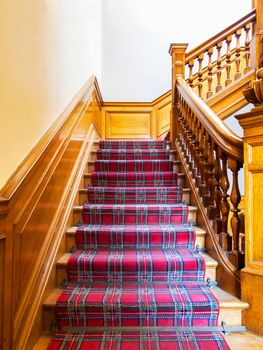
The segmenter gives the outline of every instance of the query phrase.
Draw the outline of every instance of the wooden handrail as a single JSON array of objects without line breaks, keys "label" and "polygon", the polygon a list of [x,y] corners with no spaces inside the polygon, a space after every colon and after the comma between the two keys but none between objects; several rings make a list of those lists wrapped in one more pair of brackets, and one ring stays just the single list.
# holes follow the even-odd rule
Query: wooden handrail
[{"label": "wooden handrail", "polygon": [[192,49],[188,52],[186,54],[186,65],[190,61],[198,57],[200,54],[205,52],[212,47],[214,47],[217,43],[226,39],[226,38],[253,21],[255,21],[256,17],[256,11],[254,8],[253,10],[243,17],[231,25],[212,37],[196,47]]},{"label": "wooden handrail", "polygon": [[194,92],[189,86],[183,78],[179,77],[177,79],[177,88],[179,93],[184,99],[186,103],[190,106],[192,110],[199,119],[201,123],[211,136],[216,144],[228,155],[232,157],[241,162],[243,162],[243,144],[242,139],[238,136],[219,118],[201,98],[197,96]]}]

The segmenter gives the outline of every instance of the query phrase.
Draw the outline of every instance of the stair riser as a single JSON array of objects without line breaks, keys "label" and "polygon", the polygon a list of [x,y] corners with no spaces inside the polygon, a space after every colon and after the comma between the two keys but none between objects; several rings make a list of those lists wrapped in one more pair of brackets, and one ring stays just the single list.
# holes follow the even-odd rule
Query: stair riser
[{"label": "stair riser", "polygon": [[[89,201],[87,197],[87,190],[85,190],[81,189],[79,192],[79,205],[82,205],[88,203],[95,203],[90,201]],[[190,191],[187,189],[183,191],[182,200],[184,202],[187,204],[190,204]],[[176,201],[174,199],[170,202],[175,203],[176,203]],[[163,204],[167,203],[169,202],[163,202]],[[119,202],[117,203],[121,204],[123,203]],[[158,203],[156,202],[151,202],[154,203]]]},{"label": "stair riser", "polygon": [[[61,316],[57,313],[58,321],[58,328],[62,329],[66,327],[133,327],[141,326],[139,327],[179,327],[184,326],[186,321],[188,326],[193,326],[196,322],[201,321],[203,325],[208,326],[209,324],[216,325],[217,313],[213,313],[213,321],[211,321],[211,316],[208,314],[202,313],[201,318],[199,313],[189,312],[175,315],[173,308],[165,313],[163,312],[155,312],[149,313],[147,312],[122,314],[114,312],[113,313],[100,311],[96,312],[86,312],[85,319],[81,320],[70,314],[70,321],[64,319],[64,313],[68,313],[66,307]],[[194,318],[193,322],[188,320]]]},{"label": "stair riser", "polygon": [[[95,167],[94,162],[88,162],[87,165],[86,170],[89,174],[90,173],[95,171]],[[179,163],[175,162],[173,168],[172,167],[171,171],[174,171],[178,173],[181,171],[181,167]]]},{"label": "stair riser", "polygon": [[[82,210],[81,208],[74,208],[73,211],[73,221],[74,225],[78,226],[79,222],[81,225],[83,222],[86,223],[90,223],[88,222],[83,221]],[[188,222],[190,222],[194,224],[194,225],[196,224],[197,214],[196,210],[194,208],[193,210],[189,210],[188,217]],[[174,216],[174,222],[179,222],[176,220],[176,216]],[[146,225],[149,222],[145,222]],[[182,221],[178,221],[180,222]],[[168,223],[167,221],[166,223]]]},{"label": "stair riser", "polygon": [[118,141],[104,140],[99,142],[99,148],[102,149],[167,149],[168,144],[164,141]]},{"label": "stair riser", "polygon": [[124,160],[122,161],[129,160],[168,160],[170,159],[170,155],[168,152],[164,151],[146,151],[146,150],[142,152],[123,152],[125,153],[110,151],[111,152],[101,151],[99,150],[97,153],[97,159],[100,160]]},{"label": "stair riser", "polygon": [[[67,280],[67,275],[66,266],[58,266],[56,272],[57,286],[60,287],[61,287],[64,281]],[[206,281],[209,277],[210,278],[214,281],[216,280],[216,267],[207,267],[206,269],[205,276],[204,280]],[[135,281],[137,280],[136,278]]]},{"label": "stair riser", "polygon": [[[92,186],[91,175],[89,174],[85,174],[84,177],[84,187],[91,186]],[[184,187],[185,179],[185,175],[183,174],[178,174],[177,185],[183,187]]]},{"label": "stair riser", "polygon": [[[240,309],[228,309],[220,308],[219,315],[219,323],[217,324],[221,324],[221,321],[224,321],[228,326],[235,325],[242,325],[242,319],[241,314],[242,316],[242,310]],[[44,324],[43,326],[45,331],[50,331],[52,324],[52,322],[56,320],[54,307],[44,307],[44,315],[43,320],[44,318]],[[164,329],[166,328],[164,325]]]},{"label": "stair riser", "polygon": [[[76,247],[76,234],[74,233],[67,233],[66,240],[66,246],[68,252],[72,247]],[[204,248],[205,248],[205,237],[202,235],[197,235],[196,240],[196,245],[198,245],[201,249]]]}]

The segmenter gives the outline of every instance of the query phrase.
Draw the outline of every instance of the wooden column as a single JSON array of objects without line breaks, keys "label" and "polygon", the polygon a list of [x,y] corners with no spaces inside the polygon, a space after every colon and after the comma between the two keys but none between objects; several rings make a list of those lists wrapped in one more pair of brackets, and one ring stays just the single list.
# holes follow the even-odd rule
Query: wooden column
[{"label": "wooden column", "polygon": [[172,106],[170,120],[170,133],[171,149],[175,149],[175,141],[177,137],[178,133],[177,123],[179,111],[178,105],[177,84],[177,77],[184,77],[185,71],[185,54],[188,44],[182,43],[174,43],[170,45],[169,53],[172,57]]},{"label": "wooden column", "polygon": [[[250,304],[249,309],[243,312],[243,321],[247,328],[259,334],[263,335],[263,305],[262,301],[263,295],[263,98],[263,82],[262,78],[254,82],[254,87],[246,90],[245,97],[258,106],[247,113],[236,116],[244,130],[244,163],[245,187],[245,267],[241,272],[241,287],[242,299]],[[260,78],[262,74],[258,72],[257,77]]]},{"label": "wooden column", "polygon": [[250,48],[251,56],[250,54],[251,64],[251,68],[257,69],[261,67],[262,67],[263,61],[263,40],[262,42],[263,36],[263,0],[252,0],[252,8],[256,8],[256,20],[253,26],[253,36],[250,44]]}]

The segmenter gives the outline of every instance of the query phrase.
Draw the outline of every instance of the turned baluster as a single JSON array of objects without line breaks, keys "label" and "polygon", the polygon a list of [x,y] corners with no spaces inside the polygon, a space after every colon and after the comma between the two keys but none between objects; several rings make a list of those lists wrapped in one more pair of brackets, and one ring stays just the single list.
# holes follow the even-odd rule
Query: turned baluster
[{"label": "turned baluster", "polygon": [[182,97],[180,96],[178,104],[179,111],[178,116],[178,127],[179,125],[178,132],[178,138],[179,144],[182,149],[183,145],[183,123],[182,106]]},{"label": "turned baluster", "polygon": [[214,225],[215,231],[218,235],[221,233],[222,229],[221,208],[221,204],[222,194],[220,186],[221,174],[221,150],[217,144],[215,147],[215,151],[216,155],[214,172],[215,182],[215,216]]},{"label": "turned baluster", "polygon": [[213,95],[212,87],[213,75],[212,68],[213,70],[212,58],[213,52],[213,48],[209,48],[207,52],[208,58],[208,77],[207,75],[208,88],[206,96],[207,99]]},{"label": "turned baluster", "polygon": [[235,80],[236,80],[241,77],[240,66],[241,62],[240,55],[240,39],[242,32],[242,30],[238,30],[235,34],[236,40],[235,61],[236,67]]},{"label": "turned baluster", "polygon": [[196,136],[194,130],[195,132],[195,116],[193,112],[191,114],[191,160],[192,164],[191,165],[192,176],[195,180],[196,174],[196,157],[195,142]]},{"label": "turned baluster", "polygon": [[186,153],[186,120],[185,107],[185,103],[183,99],[182,104],[182,134],[181,143],[182,151],[183,151],[185,155]]},{"label": "turned baluster", "polygon": [[227,158],[226,154],[222,153],[221,157],[222,161],[222,172],[220,184],[222,192],[221,210],[222,220],[222,230],[219,237],[219,241],[224,251],[229,251],[231,246],[231,237],[228,232],[228,221],[230,209],[230,205],[228,200],[229,194],[228,196],[229,184],[227,169]]},{"label": "turned baluster", "polygon": [[203,150],[203,154],[204,162],[203,160],[204,170],[204,179],[205,185],[203,191],[203,203],[205,207],[208,207],[209,205],[210,196],[209,193],[209,187],[208,178],[209,180],[208,171],[208,157],[209,159],[208,149],[209,145],[208,144],[208,135],[205,129],[203,129],[203,145],[202,147],[204,151]]},{"label": "turned baluster", "polygon": [[202,97],[203,80],[203,72],[202,63],[204,58],[204,54],[202,54],[198,56],[198,61],[199,65],[198,72],[198,91],[199,97],[203,98]]},{"label": "turned baluster", "polygon": [[202,197],[203,197],[205,188],[205,179],[204,160],[204,154],[203,156],[204,151],[203,142],[204,144],[203,129],[201,124],[200,121],[198,126],[199,132],[198,131],[199,148],[199,156],[200,174],[199,192],[201,196]]},{"label": "turned baluster", "polygon": [[246,74],[250,69],[250,41],[249,34],[251,27],[251,25],[249,24],[244,27],[244,29],[246,34],[245,38],[245,42],[244,57],[245,63],[244,74]]},{"label": "turned baluster", "polygon": [[193,80],[194,82],[193,72],[194,60],[193,60],[188,63],[189,71],[189,77],[188,82],[190,87],[193,88]]},{"label": "turned baluster", "polygon": [[241,198],[238,181],[238,173],[243,164],[235,160],[229,159],[229,167],[232,172],[233,176],[233,181],[231,194],[230,199],[232,206],[231,211],[233,215],[230,222],[232,230],[232,241],[233,243],[231,252],[229,252],[229,256],[230,260],[234,266],[238,269],[242,268],[244,265],[244,255],[241,251],[239,247],[240,229],[241,225],[241,221],[238,214],[240,212],[239,205]]},{"label": "turned baluster", "polygon": [[222,66],[222,58],[221,56],[222,42],[218,42],[216,46],[218,54],[217,57],[217,65],[216,69],[217,81],[216,92],[220,91],[222,88],[221,79],[222,69],[221,64]]},{"label": "turned baluster", "polygon": [[185,114],[185,138],[186,150],[185,154],[186,162],[189,163],[190,163],[191,156],[190,149],[190,142],[189,125],[189,109],[188,105],[186,105]]},{"label": "turned baluster", "polygon": [[208,177],[209,197],[210,195],[209,201],[209,205],[207,209],[207,214],[210,219],[214,219],[215,215],[215,187],[214,168],[214,143],[211,137],[209,137],[208,140],[208,164],[207,162],[208,168]]},{"label": "turned baluster", "polygon": [[199,188],[201,182],[200,163],[200,150],[199,145],[200,147],[199,134],[200,130],[199,125],[199,121],[197,117],[195,115],[194,123],[194,127],[195,141],[194,145],[195,149],[195,167],[196,171],[195,180],[195,185]]},{"label": "turned baluster", "polygon": [[227,37],[225,41],[226,41],[227,46],[226,59],[226,77],[225,86],[227,86],[232,83],[231,76],[231,51],[230,47],[232,40],[232,36],[228,36],[230,37]]}]

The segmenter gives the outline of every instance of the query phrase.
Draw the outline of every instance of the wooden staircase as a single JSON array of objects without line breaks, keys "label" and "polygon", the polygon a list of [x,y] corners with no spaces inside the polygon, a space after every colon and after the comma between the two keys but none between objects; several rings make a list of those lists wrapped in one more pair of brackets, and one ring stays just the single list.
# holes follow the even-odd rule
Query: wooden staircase
[{"label": "wooden staircase", "polygon": [[[75,244],[75,237],[77,226],[71,226],[65,233],[65,245],[66,249],[64,253],[59,256],[56,265],[56,283],[57,287],[48,295],[43,304],[43,324],[44,334],[35,345],[34,350],[45,350],[52,337],[52,332],[55,322],[55,314],[54,312],[57,300],[62,291],[62,287],[66,276],[66,265],[71,253],[68,252]],[[243,302],[238,298],[224,291],[218,286],[213,286],[213,292],[219,301],[220,308],[219,323],[223,322],[227,325],[237,326],[242,325],[242,311],[249,307],[248,303]],[[191,191],[189,187],[186,187],[185,180],[185,173],[182,171],[180,161],[174,159],[174,170],[178,171],[180,182],[183,186],[183,197],[186,202],[190,204],[190,214],[189,218],[195,227],[197,234],[197,241],[200,251],[205,251],[206,232],[204,228],[198,226],[198,208],[195,206],[191,206]],[[82,223],[82,215],[81,217],[83,203],[86,201],[86,195],[87,191],[84,187],[79,189],[78,198],[73,209],[73,223]],[[202,254],[206,262],[206,279],[210,278],[212,281],[216,281],[216,272],[218,264],[216,260],[211,257],[207,253],[203,252]],[[82,183],[85,186],[90,184],[90,174],[94,169],[94,157],[98,142],[94,142],[94,150],[91,154],[91,159],[87,163],[87,172],[84,173]],[[176,153],[174,150],[171,157],[176,158]]]}]

